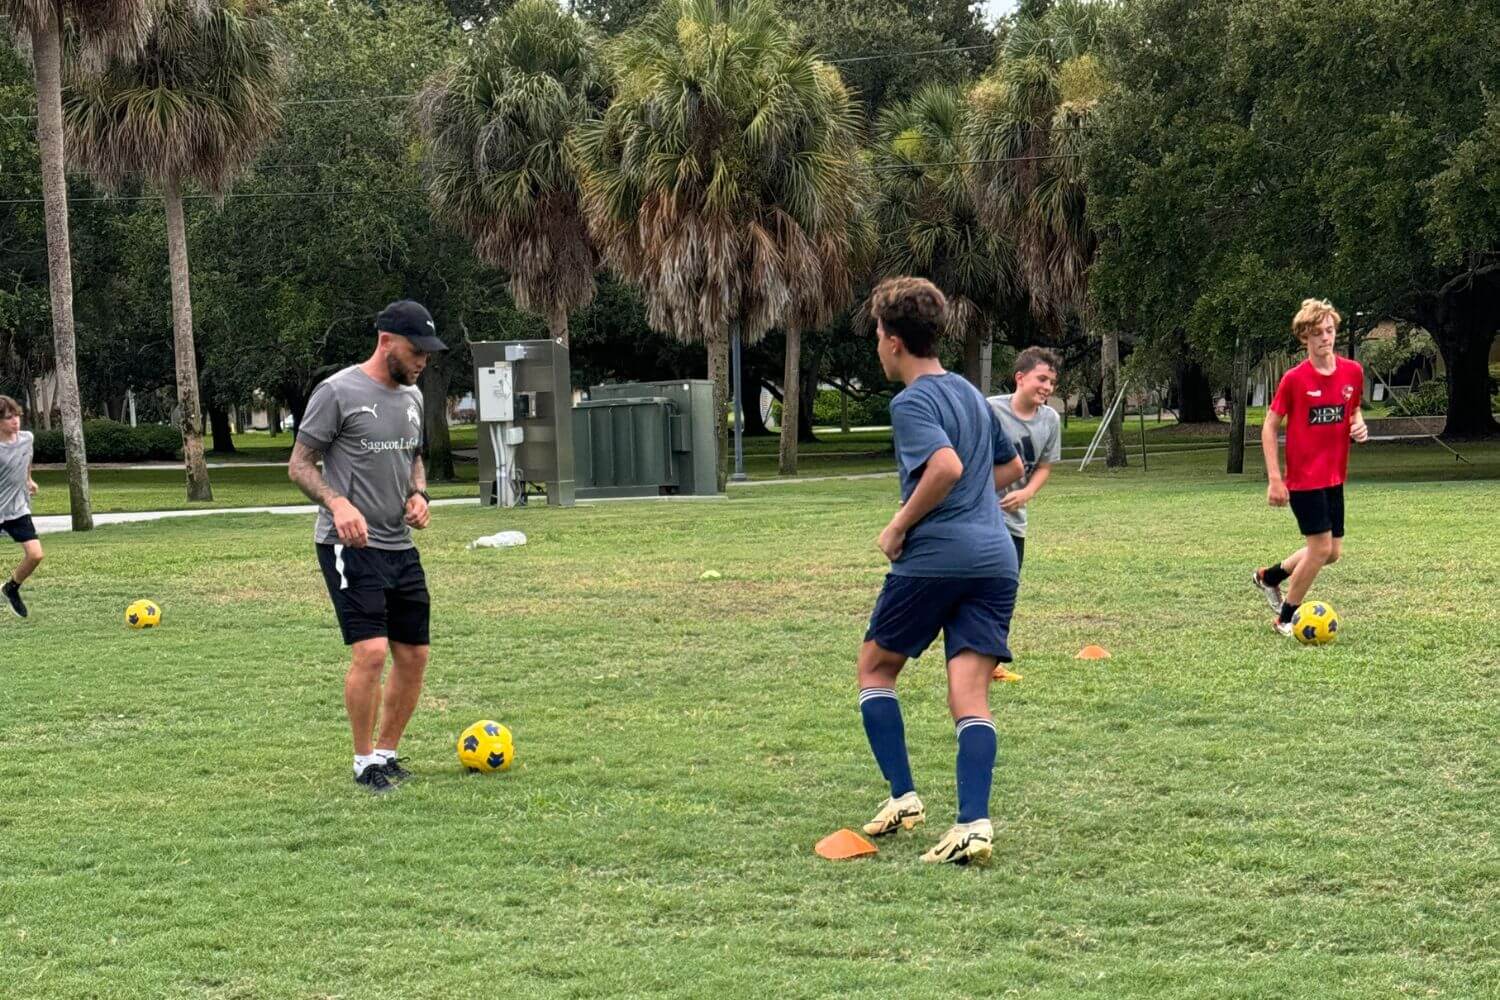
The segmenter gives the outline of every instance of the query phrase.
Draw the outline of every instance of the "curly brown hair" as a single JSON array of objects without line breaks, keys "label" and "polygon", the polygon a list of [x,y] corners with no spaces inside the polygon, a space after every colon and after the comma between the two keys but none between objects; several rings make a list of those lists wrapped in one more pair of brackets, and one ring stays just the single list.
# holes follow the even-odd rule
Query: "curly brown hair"
[{"label": "curly brown hair", "polygon": [[885,279],[874,290],[871,297],[871,314],[887,335],[900,338],[908,352],[917,357],[928,358],[937,356],[937,343],[947,323],[947,302],[942,292],[930,281],[918,277],[904,276]]},{"label": "curly brown hair", "polygon": [[1048,348],[1039,346],[1032,346],[1023,350],[1016,358],[1014,368],[1016,373],[1024,374],[1039,366],[1044,364],[1052,368],[1055,374],[1061,374],[1061,357],[1054,351]]}]

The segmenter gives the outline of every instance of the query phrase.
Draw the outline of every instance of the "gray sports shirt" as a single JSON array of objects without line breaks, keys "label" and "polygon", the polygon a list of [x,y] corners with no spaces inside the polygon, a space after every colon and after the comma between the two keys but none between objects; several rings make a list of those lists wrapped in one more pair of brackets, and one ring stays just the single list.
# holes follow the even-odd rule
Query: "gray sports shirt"
[{"label": "gray sports shirt", "polygon": [[[411,474],[414,461],[420,454],[423,436],[423,410],[421,392],[413,386],[385,387],[368,376],[356,365],[330,376],[313,391],[299,428],[298,441],[322,453],[324,477],[332,488],[350,500],[367,521],[369,547],[397,551],[414,547],[410,527],[404,521],[405,503],[411,491]],[[327,544],[339,543],[331,513],[321,509],[315,527],[315,541]]]},{"label": "gray sports shirt", "polygon": [[[1058,462],[1060,458],[1061,421],[1057,412],[1049,406],[1042,405],[1030,419],[1023,419],[1016,415],[1012,406],[1013,393],[989,397],[989,402],[1022,459],[1024,467],[1024,475],[1006,490],[1007,494],[1026,487],[1038,465]],[[1025,538],[1027,531],[1027,513],[1024,506],[1014,512],[1003,512],[1007,529],[1014,536]]]},{"label": "gray sports shirt", "polygon": [[34,437],[31,432],[22,430],[13,442],[0,442],[0,523],[30,514],[30,501],[27,489],[28,474],[32,462]]}]

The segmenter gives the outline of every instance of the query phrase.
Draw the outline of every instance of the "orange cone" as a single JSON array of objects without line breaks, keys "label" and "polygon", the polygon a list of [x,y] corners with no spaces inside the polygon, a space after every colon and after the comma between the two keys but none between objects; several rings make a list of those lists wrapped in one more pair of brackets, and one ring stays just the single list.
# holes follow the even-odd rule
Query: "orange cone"
[{"label": "orange cone", "polygon": [[1109,659],[1111,654],[1101,646],[1091,644],[1085,646],[1075,657],[1075,659],[1092,660]]},{"label": "orange cone", "polygon": [[993,673],[993,679],[997,681],[1006,682],[1017,682],[1022,680],[1022,675],[1013,672],[1009,670],[1003,665],[997,665]]},{"label": "orange cone", "polygon": [[831,860],[843,860],[878,854],[878,848],[854,831],[845,828],[837,831],[820,840],[815,847],[815,852],[821,857]]}]

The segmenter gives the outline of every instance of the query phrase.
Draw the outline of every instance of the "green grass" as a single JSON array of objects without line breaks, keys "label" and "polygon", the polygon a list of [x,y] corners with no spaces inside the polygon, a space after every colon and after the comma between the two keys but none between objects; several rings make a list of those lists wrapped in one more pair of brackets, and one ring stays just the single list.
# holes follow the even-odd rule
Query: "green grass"
[{"label": "green grass", "polygon": [[[1346,558],[1316,588],[1345,615],[1339,644],[1308,650],[1276,637],[1245,573],[1293,544],[1291,516],[1265,508],[1257,480],[1223,477],[1218,455],[1179,455],[1121,473],[1061,471],[1033,508],[1033,538],[1013,636],[1022,683],[998,686],[997,862],[987,870],[927,869],[916,858],[952,816],[952,738],[939,662],[923,657],[901,686],[914,769],[933,818],[868,861],[828,864],[810,852],[820,835],[865,820],[884,794],[858,722],[852,664],[883,570],[873,541],[894,503],[889,479],[735,490],[729,503],[516,510],[440,508],[421,542],[433,589],[435,641],[425,695],[403,746],[420,778],[387,800],[370,800],[352,785],[340,687],[345,658],[310,551],[308,518],[247,515],[115,527],[46,539],[49,558],[29,592],[34,618],[0,621],[5,676],[0,711],[0,994],[9,1000],[78,998],[823,997],[1488,997],[1500,992],[1498,820],[1500,556],[1491,514],[1500,503],[1500,448],[1469,470],[1429,447],[1358,452]],[[507,775],[459,774],[452,741],[465,724],[492,716],[513,727],[520,759]],[[147,595],[167,610],[161,630],[131,633],[120,621],[126,603]],[[506,526],[528,532],[526,548],[468,552],[466,541]],[[1071,659],[1086,641],[1113,650],[1102,664]],[[1482,479],[1423,482],[1458,470]]]}]

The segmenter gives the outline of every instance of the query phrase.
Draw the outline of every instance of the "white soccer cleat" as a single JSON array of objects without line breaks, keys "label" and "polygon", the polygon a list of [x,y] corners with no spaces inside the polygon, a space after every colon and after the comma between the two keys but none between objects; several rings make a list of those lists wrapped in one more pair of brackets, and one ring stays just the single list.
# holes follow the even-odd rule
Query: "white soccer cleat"
[{"label": "white soccer cleat", "polygon": [[1273,586],[1263,582],[1261,569],[1252,570],[1252,582],[1256,589],[1264,595],[1273,612],[1279,612],[1283,601],[1282,593],[1279,585]]},{"label": "white soccer cleat", "polygon": [[1280,635],[1289,637],[1293,636],[1293,625],[1289,622],[1283,622],[1278,618],[1273,621],[1273,630]]},{"label": "white soccer cleat", "polygon": [[986,818],[963,824],[956,824],[945,833],[936,846],[921,856],[921,861],[928,863],[951,863],[960,865],[988,863],[992,853],[993,832],[990,820]]},{"label": "white soccer cleat", "polygon": [[910,830],[919,823],[925,822],[925,807],[914,791],[907,793],[899,798],[888,798],[872,820],[863,825],[863,830],[868,836],[877,837],[886,835],[901,829]]}]

